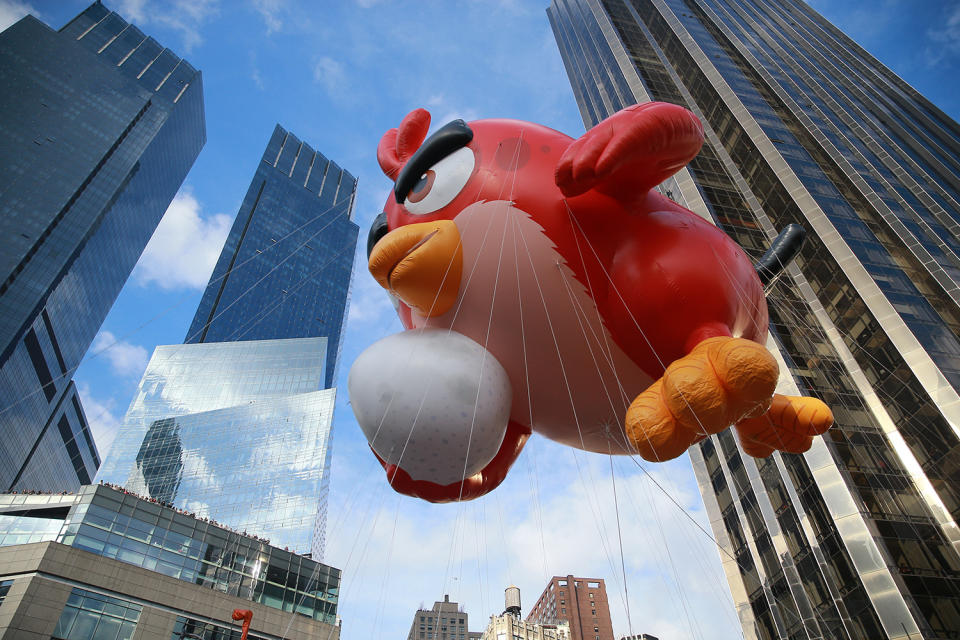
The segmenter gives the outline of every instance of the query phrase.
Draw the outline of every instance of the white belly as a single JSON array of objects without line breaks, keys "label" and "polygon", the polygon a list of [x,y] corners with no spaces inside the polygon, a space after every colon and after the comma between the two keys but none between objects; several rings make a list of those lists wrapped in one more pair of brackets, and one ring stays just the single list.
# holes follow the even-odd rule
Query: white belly
[{"label": "white belly", "polygon": [[[508,372],[513,392],[511,418],[550,438],[572,446],[598,452],[624,453],[623,419],[630,402],[653,381],[614,344],[586,287],[578,281],[539,225],[529,215],[504,200],[470,205],[454,220],[463,238],[463,272],[457,302],[449,312],[430,320],[413,314],[414,325],[453,329],[487,348]],[[588,248],[584,246],[584,260],[593,259]],[[607,288],[606,281],[591,286]]]}]

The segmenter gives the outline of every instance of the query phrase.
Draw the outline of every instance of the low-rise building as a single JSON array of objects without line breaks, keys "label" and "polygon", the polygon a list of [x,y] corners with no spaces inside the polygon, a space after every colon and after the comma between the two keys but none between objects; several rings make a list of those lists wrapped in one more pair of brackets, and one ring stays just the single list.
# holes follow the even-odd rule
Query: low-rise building
[{"label": "low-rise building", "polygon": [[569,627],[566,623],[552,624],[544,624],[525,621],[509,613],[491,617],[487,627],[481,636],[481,640],[570,640],[570,632]]},{"label": "low-rise building", "polygon": [[469,616],[457,602],[450,602],[449,595],[445,594],[443,602],[437,601],[430,610],[421,608],[416,613],[406,640],[471,640],[473,636],[468,631]]},{"label": "low-rise building", "polygon": [[249,639],[297,639],[338,640],[337,604],[341,571],[305,557],[270,545],[268,541],[231,530],[219,524],[112,487],[91,484],[73,495],[0,494],[0,546],[0,572],[0,640],[95,637],[117,640],[208,638],[239,639],[240,625],[231,619],[235,608],[254,612]]}]

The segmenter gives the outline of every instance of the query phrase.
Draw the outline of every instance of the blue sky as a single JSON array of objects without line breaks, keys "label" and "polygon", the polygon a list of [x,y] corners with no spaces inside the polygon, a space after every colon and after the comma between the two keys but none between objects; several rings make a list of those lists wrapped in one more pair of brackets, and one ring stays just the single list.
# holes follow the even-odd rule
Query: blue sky
[{"label": "blue sky", "polygon": [[[441,123],[453,118],[511,117],[539,122],[576,136],[584,130],[545,15],[546,1],[400,2],[369,0],[318,2],[287,0],[117,0],[106,4],[185,57],[203,73],[208,142],[76,376],[101,452],[105,453],[154,346],[182,341],[214,262],[274,124],[278,122],[360,178],[355,217],[363,235],[391,187],[375,162],[378,138],[413,108],[425,105]],[[469,504],[434,506],[396,495],[388,487],[352,417],[343,391],[338,398],[328,519],[328,562],[345,572],[340,608],[344,639],[403,637],[417,608],[448,593],[472,615],[471,629],[482,629],[487,616],[503,610],[503,589],[511,583],[521,587],[526,611],[552,575],[576,574],[606,578],[616,634],[648,632],[666,638],[735,638],[741,636],[714,545],[692,522],[708,527],[687,459],[650,469],[683,511],[657,490],[630,459],[614,460],[632,625],[627,619],[609,461],[534,438],[504,486],[489,496]],[[960,64],[960,5],[948,2],[898,0],[837,2],[817,0],[812,5],[954,118],[960,117],[960,96],[955,88]],[[400,329],[391,308],[359,258],[340,374],[342,390],[350,363],[370,342]],[[57,29],[87,5],[86,0],[0,0],[0,28],[29,11]]]}]

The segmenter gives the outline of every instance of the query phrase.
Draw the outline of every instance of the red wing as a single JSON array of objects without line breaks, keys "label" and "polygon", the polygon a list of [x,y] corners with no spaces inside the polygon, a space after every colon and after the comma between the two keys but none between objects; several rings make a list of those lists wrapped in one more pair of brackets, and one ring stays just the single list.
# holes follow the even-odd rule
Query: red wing
[{"label": "red wing", "polygon": [[555,177],[556,183],[565,196],[573,197],[594,188],[620,199],[637,197],[668,178],[694,158],[701,148],[704,138],[701,123],[691,112],[680,106],[667,103],[652,102],[626,108],[605,119],[571,144],[564,153],[558,164]]}]

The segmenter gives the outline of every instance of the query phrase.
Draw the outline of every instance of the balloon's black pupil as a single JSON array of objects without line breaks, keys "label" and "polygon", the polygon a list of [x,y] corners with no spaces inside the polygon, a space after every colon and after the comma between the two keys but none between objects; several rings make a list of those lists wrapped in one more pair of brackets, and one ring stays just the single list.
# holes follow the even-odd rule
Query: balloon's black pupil
[{"label": "balloon's black pupil", "polygon": [[415,193],[418,193],[424,189],[427,183],[428,179],[428,175],[424,174],[414,186],[411,190]]}]

